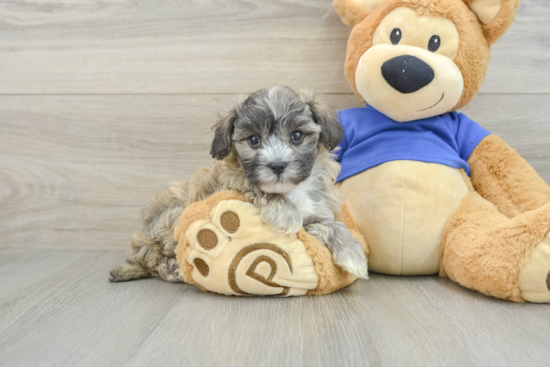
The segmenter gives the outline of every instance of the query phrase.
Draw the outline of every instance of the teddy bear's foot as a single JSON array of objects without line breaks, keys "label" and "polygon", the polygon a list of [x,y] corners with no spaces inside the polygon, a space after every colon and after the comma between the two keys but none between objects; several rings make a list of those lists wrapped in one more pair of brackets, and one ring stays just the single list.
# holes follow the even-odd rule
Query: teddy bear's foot
[{"label": "teddy bear's foot", "polygon": [[535,247],[527,263],[522,268],[519,275],[520,289],[522,298],[529,302],[540,303],[550,303],[550,234],[545,239]]},{"label": "teddy bear's foot", "polygon": [[184,255],[186,260],[193,268],[192,277],[194,282],[206,289],[218,293],[233,295],[275,295],[282,296],[303,295],[317,287],[318,277],[311,258],[308,254],[304,245],[295,234],[280,235],[263,222],[259,209],[252,204],[238,200],[227,200],[219,203],[211,212],[208,219],[198,220],[191,224],[185,235],[190,246]]}]

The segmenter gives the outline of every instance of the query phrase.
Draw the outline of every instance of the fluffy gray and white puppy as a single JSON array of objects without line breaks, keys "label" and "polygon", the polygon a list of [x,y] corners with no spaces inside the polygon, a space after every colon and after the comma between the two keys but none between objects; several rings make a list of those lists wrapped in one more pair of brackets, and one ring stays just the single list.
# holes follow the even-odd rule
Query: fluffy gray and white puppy
[{"label": "fluffy gray and white puppy", "polygon": [[302,226],[330,250],[337,265],[361,278],[367,278],[367,261],[360,242],[353,238],[345,225],[337,221],[341,206],[341,201],[334,183],[339,171],[339,166],[330,152],[339,144],[343,136],[343,131],[334,112],[315,101],[315,95],[310,92],[297,93],[286,87],[277,86],[269,89],[262,89],[255,92],[229,110],[215,125],[215,134],[211,147],[211,155],[216,159],[212,165],[193,174],[188,181],[172,184],[165,193],[155,199],[150,206],[143,211],[143,228],[132,237],[131,250],[125,264],[110,271],[110,280],[115,282],[154,276],[175,282],[183,281],[183,276],[175,257],[176,242],[173,233],[179,217],[185,208],[192,203],[205,199],[217,191],[227,189],[239,192],[260,209],[263,220],[274,229],[282,234],[298,231]]}]

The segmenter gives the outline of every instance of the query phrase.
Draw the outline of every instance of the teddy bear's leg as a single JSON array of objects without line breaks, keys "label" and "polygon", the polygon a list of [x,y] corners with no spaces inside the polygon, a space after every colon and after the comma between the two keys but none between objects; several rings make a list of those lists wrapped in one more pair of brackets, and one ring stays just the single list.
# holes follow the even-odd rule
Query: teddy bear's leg
[{"label": "teddy bear's leg", "polygon": [[488,295],[513,301],[550,302],[550,292],[547,281],[550,270],[550,241],[547,236],[550,229],[550,203],[544,205],[538,209],[526,212],[513,218],[509,218],[498,211],[497,207],[480,196],[467,180],[471,192],[462,200],[459,208],[449,220],[444,233],[441,250],[440,276],[447,276],[454,281],[468,288],[476,290]]},{"label": "teddy bear's leg", "polygon": [[468,160],[471,170],[471,181],[476,191],[484,198],[495,204],[500,212],[511,218],[528,211],[537,209],[550,201],[550,187],[517,151],[508,146],[502,139],[495,135],[489,135],[480,142],[473,152]]}]

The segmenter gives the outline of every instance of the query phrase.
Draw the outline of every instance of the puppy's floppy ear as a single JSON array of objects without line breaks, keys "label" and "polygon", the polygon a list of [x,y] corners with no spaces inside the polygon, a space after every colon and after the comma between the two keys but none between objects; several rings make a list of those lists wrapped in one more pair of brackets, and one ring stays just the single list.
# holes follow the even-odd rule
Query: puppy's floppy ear
[{"label": "puppy's floppy ear", "polygon": [[485,36],[489,44],[495,43],[508,29],[514,21],[517,9],[519,5],[520,0],[463,0],[473,13],[475,13],[480,22],[482,23]]},{"label": "puppy's floppy ear", "polygon": [[235,106],[222,115],[220,115],[219,119],[213,127],[215,135],[211,145],[211,149],[210,153],[212,157],[218,160],[222,160],[230,154],[232,147],[232,137],[234,130],[234,126],[235,122],[238,117]]},{"label": "puppy's floppy ear", "polygon": [[321,127],[320,142],[329,150],[333,150],[339,145],[343,138],[344,132],[342,127],[338,120],[335,112],[326,106],[316,101],[315,94],[311,91],[300,91],[299,95],[302,100],[309,108],[312,114],[313,120]]},{"label": "puppy's floppy ear", "polygon": [[359,23],[373,11],[384,0],[334,0],[333,3],[335,10],[340,17],[343,23],[347,25],[352,27]]}]

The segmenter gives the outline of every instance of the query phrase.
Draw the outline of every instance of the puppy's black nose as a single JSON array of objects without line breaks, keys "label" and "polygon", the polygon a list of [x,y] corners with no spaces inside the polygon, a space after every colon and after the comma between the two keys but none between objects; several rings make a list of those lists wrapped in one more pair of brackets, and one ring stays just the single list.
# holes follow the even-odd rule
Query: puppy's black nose
[{"label": "puppy's black nose", "polygon": [[279,175],[283,173],[288,164],[285,162],[272,162],[274,163],[269,163],[268,166],[275,174]]},{"label": "puppy's black nose", "polygon": [[386,61],[382,66],[382,74],[388,84],[398,91],[404,94],[416,92],[432,82],[435,76],[434,70],[426,63],[417,57],[409,55],[401,55]]}]

